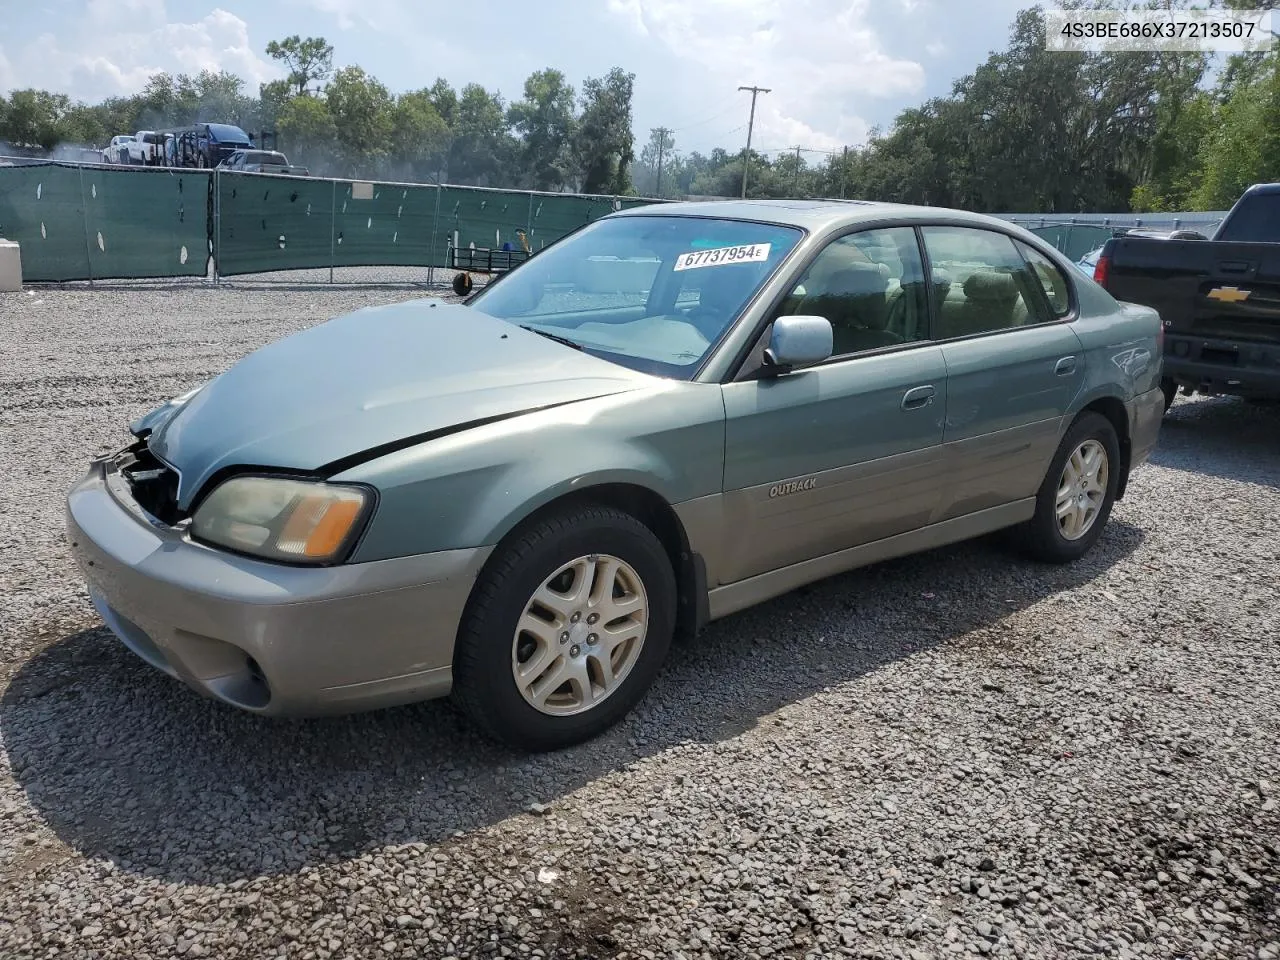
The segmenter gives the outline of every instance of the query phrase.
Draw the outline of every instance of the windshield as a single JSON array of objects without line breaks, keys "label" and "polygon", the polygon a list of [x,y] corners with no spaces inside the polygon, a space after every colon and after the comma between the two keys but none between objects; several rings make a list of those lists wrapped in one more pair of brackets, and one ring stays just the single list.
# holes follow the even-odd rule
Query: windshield
[{"label": "windshield", "polygon": [[775,268],[803,237],[798,228],[735,220],[648,214],[602,219],[537,254],[472,299],[471,305],[486,314],[570,341],[590,353],[640,371],[687,380]]},{"label": "windshield", "polygon": [[226,124],[212,123],[207,125],[210,136],[223,143],[250,143],[250,138],[241,128]]}]

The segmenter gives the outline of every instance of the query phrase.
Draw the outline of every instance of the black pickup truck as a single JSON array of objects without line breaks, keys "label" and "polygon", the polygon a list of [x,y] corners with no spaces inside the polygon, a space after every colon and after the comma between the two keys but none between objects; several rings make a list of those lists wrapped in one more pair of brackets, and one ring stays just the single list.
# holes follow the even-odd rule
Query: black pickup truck
[{"label": "black pickup truck", "polygon": [[1185,395],[1196,393],[1240,396],[1256,400],[1280,400],[1280,183],[1253,185],[1239,198],[1210,239],[1162,239],[1133,236],[1117,236],[1105,242],[1095,266],[1094,279],[1119,300],[1150,306],[1158,311],[1164,323],[1163,382],[1167,410],[1180,387]]}]

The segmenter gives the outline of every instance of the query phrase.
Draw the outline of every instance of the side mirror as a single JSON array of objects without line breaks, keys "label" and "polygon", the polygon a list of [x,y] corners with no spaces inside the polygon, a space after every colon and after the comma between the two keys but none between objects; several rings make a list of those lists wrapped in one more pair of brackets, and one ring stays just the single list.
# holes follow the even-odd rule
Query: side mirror
[{"label": "side mirror", "polygon": [[777,317],[773,322],[769,342],[764,354],[766,366],[779,374],[816,364],[829,358],[833,351],[833,332],[831,324],[826,318],[818,316],[790,315]]}]

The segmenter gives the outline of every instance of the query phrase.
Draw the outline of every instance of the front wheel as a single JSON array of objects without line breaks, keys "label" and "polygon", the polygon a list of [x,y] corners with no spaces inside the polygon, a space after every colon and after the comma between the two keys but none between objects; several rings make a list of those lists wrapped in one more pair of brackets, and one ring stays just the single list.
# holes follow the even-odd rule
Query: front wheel
[{"label": "front wheel", "polygon": [[561,748],[593,738],[617,722],[643,697],[665,658],[674,633],[677,588],[672,567],[662,543],[644,524],[628,514],[603,505],[583,505],[545,517],[499,549],[478,580],[460,627],[454,666],[454,696],[476,724],[493,738],[520,749],[541,751]]},{"label": "front wheel", "polygon": [[1035,515],[1021,528],[1023,546],[1034,559],[1052,563],[1067,563],[1077,560],[1090,550],[1099,538],[1111,512],[1119,482],[1121,464],[1118,437],[1110,420],[1098,413],[1086,411],[1077,418],[1063,438],[1037,495]]}]

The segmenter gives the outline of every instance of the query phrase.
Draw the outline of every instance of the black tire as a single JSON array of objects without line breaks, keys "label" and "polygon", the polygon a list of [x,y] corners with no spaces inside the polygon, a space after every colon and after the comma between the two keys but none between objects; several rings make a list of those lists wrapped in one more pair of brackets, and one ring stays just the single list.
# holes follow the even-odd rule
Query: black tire
[{"label": "black tire", "polygon": [[[1023,551],[1038,561],[1060,564],[1074,562],[1086,554],[1100,537],[1108,520],[1114,503],[1122,466],[1118,439],[1115,428],[1106,417],[1092,411],[1085,411],[1078,416],[1064,436],[1038,492],[1034,516],[1017,530]],[[1061,531],[1056,513],[1058,488],[1067,460],[1078,447],[1090,439],[1097,440],[1104,447],[1108,461],[1108,474],[1103,503],[1091,526],[1080,538],[1071,541]]]},{"label": "black tire", "polygon": [[1160,385],[1164,395],[1164,412],[1168,412],[1174,401],[1178,392],[1178,386],[1176,382],[1170,379],[1163,379]]},{"label": "black tire", "polygon": [[[675,630],[678,589],[670,561],[662,543],[645,525],[627,513],[602,505],[587,504],[565,509],[537,521],[498,548],[478,578],[460,625],[454,660],[454,698],[479,729],[495,740],[523,750],[543,751],[563,748],[595,737],[619,721],[642,699],[665,659]],[[537,709],[522,696],[512,672],[512,656],[517,624],[534,592],[562,565],[592,553],[609,554],[628,563],[640,578],[648,600],[646,633],[633,667],[617,687],[594,707],[572,716],[552,716]]]}]

